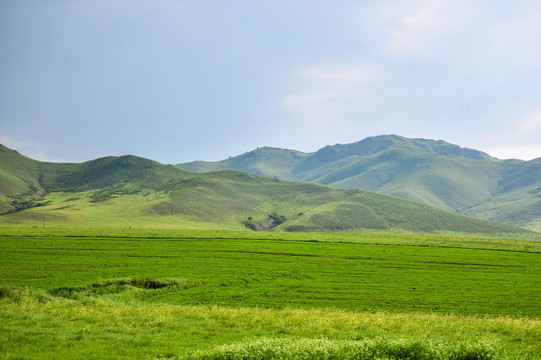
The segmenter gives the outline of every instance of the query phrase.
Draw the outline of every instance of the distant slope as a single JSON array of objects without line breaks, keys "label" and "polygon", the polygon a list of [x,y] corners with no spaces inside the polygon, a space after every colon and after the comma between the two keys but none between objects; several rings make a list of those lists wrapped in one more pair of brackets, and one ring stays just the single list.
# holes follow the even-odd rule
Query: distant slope
[{"label": "distant slope", "polygon": [[295,168],[297,164],[310,155],[299,151],[282,149],[269,147],[263,147],[229,159],[217,162],[212,162],[198,161],[177,165],[188,171],[201,173],[205,172],[221,170],[236,170],[249,172],[260,175],[293,180],[290,174]]},{"label": "distant slope", "polygon": [[78,164],[68,163],[54,163],[37,161],[24,156],[0,144],[0,212],[8,211],[11,207],[11,202],[16,199],[28,201],[34,199],[38,199],[48,192],[57,191],[79,191],[102,188],[141,177],[144,173],[154,168],[164,166],[157,162],[132,156],[112,157],[107,157]]},{"label": "distant slope", "polygon": [[490,200],[472,206],[464,211],[464,214],[514,224],[532,229],[537,231],[541,231],[541,159],[535,159],[527,162],[512,160],[505,161],[499,164],[497,171],[497,184]]},{"label": "distant slope", "polygon": [[[372,229],[419,231],[500,232],[519,232],[524,230],[515,227],[459,215],[410,201],[362,190],[340,190],[317,184],[285,181],[237,171],[222,171],[198,174],[185,171],[176,167],[133,156],[108,157],[79,164],[60,164],[39,162],[25,157],[4,147],[0,155],[0,172],[3,186],[2,195],[10,212],[0,216],[0,226],[90,226],[94,227],[117,226],[148,226],[221,228],[240,229],[246,226],[256,229],[281,229],[291,231],[332,231]],[[17,209],[22,201],[31,202],[30,206]]]},{"label": "distant slope", "polygon": [[[314,153],[307,154],[289,150],[272,149],[272,157],[266,152],[257,150],[226,160],[214,163],[203,162],[178,164],[179,167],[199,172],[221,169],[240,169],[263,175],[290,180],[314,182],[344,189],[363,189],[399,197],[438,207],[447,210],[487,219],[528,227],[532,229],[541,230],[541,159],[526,162],[517,160],[499,160],[479,151],[460,147],[440,140],[410,139],[394,135],[387,135],[368,138],[354,144],[327,146]],[[248,158],[250,163],[258,166],[245,166]],[[296,156],[284,156],[292,153]]]}]

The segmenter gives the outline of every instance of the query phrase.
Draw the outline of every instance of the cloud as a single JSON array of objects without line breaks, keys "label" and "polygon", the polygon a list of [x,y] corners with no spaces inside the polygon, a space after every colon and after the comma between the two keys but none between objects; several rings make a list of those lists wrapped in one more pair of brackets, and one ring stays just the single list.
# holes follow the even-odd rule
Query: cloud
[{"label": "cloud", "polygon": [[323,137],[343,130],[342,126],[336,126],[349,120],[346,114],[363,103],[362,92],[374,84],[378,83],[383,77],[383,71],[381,67],[370,64],[348,64],[346,65],[314,65],[303,67],[292,72],[291,83],[287,92],[282,98],[281,104],[287,115],[289,131],[293,126],[298,133],[309,134]]},{"label": "cloud", "polygon": [[377,82],[382,79],[382,69],[378,66],[366,64],[356,64],[358,65],[340,66],[308,66],[297,70],[293,72],[293,78],[290,92],[284,98],[284,105],[289,108],[310,107],[322,103],[347,105],[357,94],[358,90]]},{"label": "cloud", "polygon": [[500,141],[506,144],[519,144],[522,146],[526,144],[538,146],[537,145],[541,146],[541,110],[536,110],[527,114],[519,121],[508,127],[508,130],[499,135]]},{"label": "cloud", "polygon": [[493,156],[504,159],[513,158],[525,160],[530,160],[536,158],[541,157],[541,110],[537,110],[529,113],[503,133],[499,134],[492,134],[493,139],[492,142],[500,145],[486,148],[486,152]]},{"label": "cloud", "polygon": [[502,159],[512,159],[531,160],[537,158],[541,158],[541,145],[524,145],[526,146],[516,145],[518,146],[500,147],[496,147],[487,149],[486,152],[490,155],[497,158]]},{"label": "cloud", "polygon": [[436,50],[447,44],[457,34],[462,34],[477,26],[477,21],[471,21],[479,14],[478,9],[482,8],[482,4],[465,0],[407,0],[403,1],[379,1],[369,6],[361,5],[358,20],[361,31],[361,39],[366,39],[368,35],[375,40],[375,46],[392,55],[435,56],[445,55]]},{"label": "cloud", "polygon": [[336,82],[334,83],[349,84],[353,83],[356,84],[367,84],[376,81],[381,75],[381,68],[377,66],[365,64],[352,66],[338,67],[313,66],[300,69],[297,74],[301,77],[318,80]]},{"label": "cloud", "polygon": [[535,133],[535,136],[537,140],[541,141],[541,109],[535,112],[527,115],[517,126],[515,131],[515,135],[520,138],[529,137]]},{"label": "cloud", "polygon": [[397,26],[390,30],[391,37],[390,48],[395,51],[402,52],[415,52],[438,44],[442,39],[447,37],[459,30],[461,25],[467,20],[471,12],[466,3],[459,1],[431,0],[415,1],[412,7],[407,10],[399,21]]},{"label": "cloud", "polygon": [[348,94],[335,90],[309,90],[287,95],[283,100],[283,104],[285,108],[293,112],[295,117],[303,119],[302,124],[310,128],[312,132],[326,131],[331,119],[335,118],[340,113],[340,108],[344,106],[345,98]]}]

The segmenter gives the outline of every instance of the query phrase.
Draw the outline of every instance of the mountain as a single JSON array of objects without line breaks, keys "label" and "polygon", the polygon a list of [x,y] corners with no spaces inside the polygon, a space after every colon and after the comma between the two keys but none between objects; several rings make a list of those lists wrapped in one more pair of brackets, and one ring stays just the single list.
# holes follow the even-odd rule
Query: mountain
[{"label": "mountain", "polygon": [[[368,229],[389,229],[405,231],[452,231],[481,233],[500,232],[520,232],[525,230],[516,227],[460,215],[418,203],[363,190],[343,190],[313,183],[285,181],[244,172],[228,170],[205,173],[192,173],[173,166],[134,156],[107,157],[82,163],[52,163],[36,161],[5,147],[0,147],[0,203],[3,213],[0,217],[0,226],[107,227],[149,226],[177,228],[181,227],[227,229],[251,228],[257,230],[273,229],[291,231],[334,231]],[[287,156],[296,156],[294,152],[289,152]]]},{"label": "mountain", "polygon": [[411,139],[394,135],[386,135],[367,138],[353,144],[327,146],[313,153],[303,153],[298,151],[273,148],[262,148],[219,162],[197,162],[178,164],[181,168],[195,172],[203,172],[221,169],[234,169],[287,180],[314,182],[342,189],[363,189],[403,198],[455,212],[530,228],[541,231],[541,159],[529,161],[511,160],[500,160],[480,151],[464,148],[439,140]]}]

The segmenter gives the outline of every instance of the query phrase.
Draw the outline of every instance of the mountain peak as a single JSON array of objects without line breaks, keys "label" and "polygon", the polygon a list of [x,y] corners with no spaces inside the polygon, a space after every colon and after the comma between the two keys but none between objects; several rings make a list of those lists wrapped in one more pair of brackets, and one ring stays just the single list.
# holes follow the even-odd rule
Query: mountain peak
[{"label": "mountain peak", "polygon": [[383,135],[368,137],[358,142],[342,145],[336,145],[345,156],[358,155],[372,155],[386,150],[393,149],[405,151],[411,151],[427,153],[444,153],[475,160],[495,160],[487,154],[477,150],[461,147],[442,140],[438,140],[419,138],[408,138],[397,135],[391,134],[389,135]]}]

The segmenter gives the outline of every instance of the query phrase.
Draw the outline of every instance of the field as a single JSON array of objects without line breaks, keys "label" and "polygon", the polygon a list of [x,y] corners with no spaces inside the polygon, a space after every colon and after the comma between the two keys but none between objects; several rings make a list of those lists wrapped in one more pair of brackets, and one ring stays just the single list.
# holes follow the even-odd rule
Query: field
[{"label": "field", "polygon": [[420,342],[403,346],[423,347],[432,341],[446,342],[438,348],[476,341],[483,341],[500,348],[511,358],[541,358],[541,297],[539,293],[539,275],[541,271],[541,242],[535,241],[442,235],[323,233],[258,233],[243,231],[186,231],[123,229],[39,229],[2,229],[0,239],[2,292],[1,355],[5,358],[153,358],[157,356],[180,356],[196,349],[266,338],[272,344],[277,339],[326,339],[336,346],[347,346],[339,341],[363,341],[383,337],[383,342],[403,341]]}]

